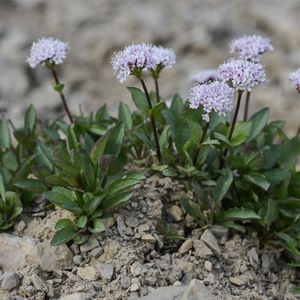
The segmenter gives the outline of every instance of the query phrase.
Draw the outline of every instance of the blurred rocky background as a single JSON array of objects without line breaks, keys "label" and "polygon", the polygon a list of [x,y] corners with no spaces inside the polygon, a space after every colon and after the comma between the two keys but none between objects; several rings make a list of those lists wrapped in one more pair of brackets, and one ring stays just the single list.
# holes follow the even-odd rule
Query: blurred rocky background
[{"label": "blurred rocky background", "polygon": [[47,0],[0,0],[0,106],[1,114],[8,116],[19,126],[24,110],[31,102],[36,106],[42,119],[56,116],[62,112],[59,96],[52,90],[49,78],[50,74],[42,67],[32,70],[26,65],[25,60],[32,42],[43,36],[52,36],[71,43],[71,51],[65,63],[59,69],[62,81],[66,84],[66,93],[73,113],[79,113],[79,103],[86,114],[106,102],[112,113],[117,113],[117,104],[121,100],[131,103],[126,87],[138,84],[133,78],[121,85],[114,76],[110,62],[114,52],[133,42],[148,42],[173,48],[177,55],[177,64],[170,70],[164,71],[161,82],[161,95],[169,99],[176,91],[186,97],[190,84],[190,76],[204,68],[215,68],[229,57],[228,44],[231,40],[245,34],[260,34],[270,38],[275,48],[274,53],[264,55],[263,62],[266,66],[269,81],[268,87],[256,89],[252,99],[252,111],[267,106],[272,107],[272,118],[286,119],[291,134],[295,131],[300,121],[300,96],[293,90],[287,78],[289,73],[300,66],[300,0],[184,0]]}]

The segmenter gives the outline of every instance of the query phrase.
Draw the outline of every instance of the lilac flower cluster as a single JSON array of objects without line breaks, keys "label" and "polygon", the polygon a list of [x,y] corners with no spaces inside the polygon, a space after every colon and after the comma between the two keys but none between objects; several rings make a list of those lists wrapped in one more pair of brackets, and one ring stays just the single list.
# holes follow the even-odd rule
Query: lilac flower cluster
[{"label": "lilac flower cluster", "polygon": [[289,79],[291,82],[294,88],[300,93],[300,68],[290,74]]},{"label": "lilac flower cluster", "polygon": [[141,76],[143,71],[156,71],[159,67],[159,70],[170,67],[176,63],[176,58],[175,54],[173,50],[155,46],[148,44],[134,44],[125,48],[123,51],[117,52],[112,60],[113,69],[117,74],[117,78],[120,82],[124,82],[129,75],[135,75]]},{"label": "lilac flower cluster", "polygon": [[29,64],[31,68],[35,68],[38,64],[42,64],[48,61],[52,63],[59,64],[63,62],[66,57],[69,47],[68,43],[65,43],[57,39],[51,37],[47,38],[42,38],[35,42],[33,44],[30,50],[30,54],[27,59],[27,63]]},{"label": "lilac flower cluster", "polygon": [[230,45],[230,52],[233,53],[238,53],[242,59],[251,60],[255,62],[259,62],[262,54],[266,52],[269,52],[274,50],[274,49],[269,39],[256,35],[246,35],[242,37],[233,41]]},{"label": "lilac flower cluster", "polygon": [[233,108],[233,104],[234,90],[227,84],[223,82],[215,81],[210,83],[199,85],[193,86],[190,90],[189,96],[190,108],[196,109],[202,107],[205,113],[202,116],[203,119],[208,122],[210,119],[210,113],[215,111],[218,115],[223,116],[228,112],[230,112]]},{"label": "lilac flower cluster", "polygon": [[230,59],[218,68],[218,73],[219,77],[223,80],[228,82],[231,86],[237,90],[245,91],[243,90],[251,91],[252,88],[259,85],[263,85],[267,82],[264,67],[260,63],[256,63],[248,61],[241,59]]},{"label": "lilac flower cluster", "polygon": [[206,83],[210,81],[215,81],[220,79],[218,75],[217,70],[213,69],[206,69],[199,72],[193,76],[192,76],[191,80],[195,83],[197,83],[201,84]]}]

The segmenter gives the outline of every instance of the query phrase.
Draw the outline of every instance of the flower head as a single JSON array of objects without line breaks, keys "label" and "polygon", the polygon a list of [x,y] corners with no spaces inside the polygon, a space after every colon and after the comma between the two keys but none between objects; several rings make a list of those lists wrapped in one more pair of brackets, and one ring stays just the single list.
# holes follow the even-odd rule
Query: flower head
[{"label": "flower head", "polygon": [[233,89],[227,84],[223,82],[215,81],[210,83],[199,85],[193,86],[190,90],[189,96],[190,108],[196,109],[202,107],[205,113],[201,116],[204,120],[209,121],[211,112],[217,112],[220,116],[224,116],[228,112],[232,110],[233,106],[234,89]]},{"label": "flower head", "polygon": [[66,57],[69,47],[68,43],[63,42],[57,39],[51,37],[47,38],[42,38],[32,44],[32,46],[30,50],[30,54],[26,61],[27,61],[31,68],[35,68],[38,64],[42,64],[48,61],[55,64],[61,64]]},{"label": "flower head", "polygon": [[192,76],[191,80],[195,83],[197,83],[201,84],[206,83],[210,81],[215,81],[220,79],[218,75],[217,70],[213,69],[207,69],[199,72],[193,76]]},{"label": "flower head", "polygon": [[239,54],[241,58],[258,62],[260,61],[261,56],[263,53],[273,51],[274,49],[269,39],[263,37],[258,35],[246,35],[242,37],[233,41],[230,45],[230,53],[237,53]]},{"label": "flower head", "polygon": [[155,70],[159,68],[161,69],[164,68],[169,68],[176,63],[176,56],[173,50],[171,49],[164,48],[161,46],[153,46],[152,48],[151,63],[151,67],[154,71]]},{"label": "flower head", "polygon": [[300,93],[300,68],[290,74],[289,79],[291,82],[294,88]]},{"label": "flower head", "polygon": [[141,44],[135,44],[128,46],[122,51],[116,53],[112,61],[113,70],[117,73],[117,79],[121,82],[125,82],[129,75],[133,75],[137,72],[141,73],[140,72],[145,69],[147,70],[151,68],[152,56],[152,45],[143,43]]},{"label": "flower head", "polygon": [[230,59],[218,68],[218,74],[223,81],[228,81],[231,86],[237,90],[244,90],[251,91],[252,88],[259,85],[263,85],[267,82],[264,67],[259,63],[250,62],[242,59]]}]

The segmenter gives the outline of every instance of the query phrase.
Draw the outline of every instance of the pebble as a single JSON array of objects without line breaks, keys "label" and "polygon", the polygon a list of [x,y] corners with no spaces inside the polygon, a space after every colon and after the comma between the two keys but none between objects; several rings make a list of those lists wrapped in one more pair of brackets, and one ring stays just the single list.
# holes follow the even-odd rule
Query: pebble
[{"label": "pebble", "polygon": [[3,274],[1,278],[2,280],[1,288],[7,290],[11,290],[15,288],[19,283],[19,277],[17,273],[13,272],[8,272]]},{"label": "pebble", "polygon": [[106,281],[110,282],[114,273],[114,265],[110,264],[99,264],[98,267],[97,267],[100,273],[102,279],[104,279]]},{"label": "pebble", "polygon": [[110,218],[106,218],[102,219],[102,221],[106,229],[113,227],[115,223],[115,221],[113,217],[108,217]]},{"label": "pebble", "polygon": [[183,218],[183,213],[180,207],[176,205],[175,205],[171,206],[171,207],[167,209],[167,214],[176,222],[178,222],[182,220]]},{"label": "pebble", "polygon": [[139,224],[139,219],[134,217],[127,217],[129,218],[125,218],[125,222],[127,226],[134,228],[136,228]]},{"label": "pebble", "polygon": [[80,247],[80,251],[83,253],[89,252],[91,250],[100,246],[100,245],[98,241],[95,236],[92,235],[87,242],[81,245]]},{"label": "pebble", "polygon": [[260,264],[260,261],[257,253],[256,248],[252,247],[254,248],[252,248],[247,252],[247,256],[251,265],[255,267]]},{"label": "pebble", "polygon": [[144,268],[142,264],[138,261],[135,262],[131,265],[130,270],[133,276],[136,276],[134,277],[141,275],[143,272],[144,274]]},{"label": "pebble", "polygon": [[77,276],[78,276],[83,279],[90,280],[96,280],[100,278],[100,274],[96,267],[90,266],[86,266],[84,267],[79,267],[77,271]]},{"label": "pebble", "polygon": [[206,285],[212,284],[214,282],[215,278],[214,274],[211,273],[209,274],[203,279],[203,283]]},{"label": "pebble", "polygon": [[229,276],[229,281],[233,284],[237,286],[241,286],[244,285],[244,281],[238,276],[233,277],[232,275],[230,278]]},{"label": "pebble", "polygon": [[187,239],[187,240],[183,242],[183,243],[178,250],[179,253],[183,254],[187,252],[191,249],[192,249],[193,245],[193,240],[191,239]]},{"label": "pebble", "polygon": [[202,233],[201,240],[216,254],[221,254],[221,250],[220,248],[217,240],[213,234],[210,230],[206,229],[203,234]]},{"label": "pebble", "polygon": [[82,255],[76,255],[73,257],[73,261],[76,265],[80,265],[81,261],[82,263],[84,259]]},{"label": "pebble", "polygon": [[21,232],[26,228],[26,223],[22,220],[16,225],[15,230],[20,233]]},{"label": "pebble", "polygon": [[104,252],[102,247],[99,247],[95,248],[89,252],[89,256],[92,257],[98,257]]},{"label": "pebble", "polygon": [[155,237],[153,235],[149,234],[146,234],[142,236],[142,240],[149,243],[155,243],[156,241]]},{"label": "pebble", "polygon": [[133,278],[132,281],[132,285],[131,283],[130,290],[131,292],[135,292],[139,290],[141,285],[139,280],[137,278]]},{"label": "pebble", "polygon": [[212,256],[213,254],[213,253],[206,245],[202,240],[195,240],[194,239],[193,244],[195,250],[195,254],[199,257],[202,258],[204,258],[208,256]]},{"label": "pebble", "polygon": [[120,283],[122,288],[125,289],[129,288],[129,287],[131,283],[131,281],[128,275],[122,274],[120,277]]},{"label": "pebble", "polygon": [[206,260],[204,263],[204,268],[209,272],[213,271],[212,270],[212,263],[210,261]]},{"label": "pebble", "polygon": [[31,277],[31,280],[33,285],[37,291],[42,291],[46,290],[46,286],[44,282],[37,274],[33,274]]}]

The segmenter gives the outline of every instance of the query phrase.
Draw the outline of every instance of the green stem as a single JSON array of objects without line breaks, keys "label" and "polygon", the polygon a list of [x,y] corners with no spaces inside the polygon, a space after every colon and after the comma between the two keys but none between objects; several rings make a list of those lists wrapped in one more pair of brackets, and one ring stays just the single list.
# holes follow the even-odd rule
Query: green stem
[{"label": "green stem", "polygon": [[244,110],[244,115],[243,120],[246,121],[247,121],[248,117],[249,106],[251,93],[252,92],[248,91],[247,90],[246,99]]},{"label": "green stem", "polygon": [[161,102],[160,101],[160,94],[159,89],[158,78],[154,78],[155,85],[155,89],[156,93],[157,103]]},{"label": "green stem", "polygon": [[[151,120],[151,124],[154,137],[157,153],[158,160],[161,161],[161,153],[160,148],[158,135],[156,125],[155,119],[152,113],[150,118]],[[142,85],[144,91],[148,104],[150,110],[152,109],[152,105],[150,97],[145,83],[143,79],[141,78],[140,77],[140,81]]]},{"label": "green stem", "polygon": [[197,160],[202,144],[203,143],[209,127],[209,123],[211,122],[207,122],[204,129],[201,137],[198,144],[197,145],[194,153],[193,160],[193,165],[195,166],[197,162]]},{"label": "green stem", "polygon": [[[243,92],[244,91],[240,90],[238,91],[238,95],[237,104],[235,110],[234,115],[230,129],[228,137],[229,142],[231,141],[234,130],[236,124],[238,113],[240,108],[241,100]],[[223,168],[224,166],[225,160],[228,152],[228,148],[225,148],[221,159],[220,168]]]},{"label": "green stem", "polygon": [[[63,105],[64,108],[71,123],[73,123],[73,119],[67,104],[66,99],[63,92],[61,91],[60,90],[59,94],[61,98]],[[60,82],[58,78],[58,76],[55,69],[54,68],[50,68],[55,84],[57,87],[60,83]]]},{"label": "green stem", "polygon": [[296,136],[299,137],[300,137],[300,125],[299,125]]}]

